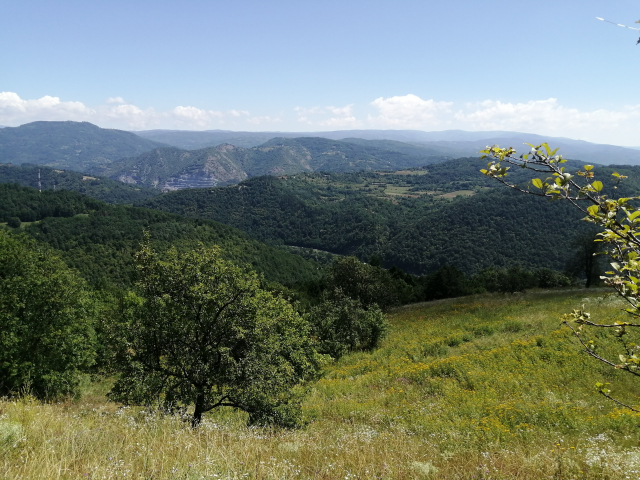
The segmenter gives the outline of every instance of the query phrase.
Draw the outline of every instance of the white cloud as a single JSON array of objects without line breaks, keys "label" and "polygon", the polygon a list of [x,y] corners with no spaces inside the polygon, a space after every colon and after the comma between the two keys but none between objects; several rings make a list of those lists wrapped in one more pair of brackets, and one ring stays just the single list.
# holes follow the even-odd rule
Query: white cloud
[{"label": "white cloud", "polygon": [[[0,123],[7,125],[19,122],[24,123],[37,120],[84,120],[96,112],[80,102],[62,102],[58,97],[44,96],[39,99],[27,100],[21,99],[15,92],[0,92]],[[26,122],[21,120],[26,118]]]},{"label": "white cloud", "polygon": [[353,104],[351,104],[344,107],[335,107],[331,106],[327,107],[327,110],[333,114],[342,117],[348,117],[353,116]]},{"label": "white cloud", "polygon": [[348,117],[333,117],[323,121],[319,122],[318,125],[330,127],[335,128],[341,128],[348,129],[360,127],[362,123],[353,116]]},{"label": "white cloud", "polygon": [[355,128],[361,126],[361,122],[353,115],[353,103],[342,107],[329,106],[323,107],[318,106],[307,108],[298,106],[293,109],[298,116],[297,121],[308,125],[336,128]]},{"label": "white cloud", "polygon": [[220,119],[225,116],[222,112],[211,110],[205,110],[190,106],[185,107],[183,106],[177,106],[170,113],[179,124],[191,127],[199,127],[204,128],[210,125],[214,119]]},{"label": "white cloud", "polygon": [[372,126],[376,127],[422,129],[437,128],[441,129],[448,126],[450,122],[448,118],[453,102],[448,102],[429,100],[424,100],[417,96],[412,94],[403,96],[397,96],[386,98],[381,97],[376,99],[370,104],[379,111],[379,116],[369,116],[368,121]]},{"label": "white cloud", "polygon": [[617,108],[581,109],[564,105],[556,98],[532,100],[518,103],[492,99],[462,104],[432,99],[425,100],[414,94],[377,98],[369,104],[369,116],[365,110],[359,116],[354,104],[339,106],[297,106],[287,114],[276,112],[253,115],[248,110],[232,109],[223,111],[204,109],[194,106],[179,106],[166,110],[144,108],[127,102],[121,97],[109,97],[102,105],[89,106],[77,101],[64,101],[57,97],[47,95],[37,99],[23,99],[15,92],[0,92],[0,125],[14,126],[38,120],[63,120],[88,121],[103,127],[126,129],[175,128],[199,130],[218,127],[223,124],[239,129],[261,130],[275,124],[283,125],[279,129],[331,130],[361,128],[380,128],[434,130],[456,129],[469,130],[506,130],[583,139],[593,142],[640,146],[637,133],[640,129],[640,105],[629,105]]},{"label": "white cloud", "polygon": [[124,104],[128,103],[121,97],[110,97],[108,98],[107,98],[105,103],[110,104]]},{"label": "white cloud", "polygon": [[94,120],[89,120],[98,122],[105,121],[110,124],[120,124],[124,123],[128,128],[141,129],[160,126],[162,119],[162,115],[157,113],[153,108],[144,110],[134,105],[128,104],[123,104],[112,107],[100,108]]},{"label": "white cloud", "polygon": [[598,109],[592,110],[582,110],[561,105],[557,99],[534,100],[518,103],[505,102],[496,100],[486,100],[457,106],[452,102],[429,100],[424,100],[413,94],[376,99],[371,104],[377,111],[377,115],[369,115],[367,122],[372,128],[407,128],[425,130],[461,129],[474,131],[493,130],[517,131],[552,136],[562,136],[596,142],[626,145],[640,145],[640,141],[636,140],[637,132],[640,128],[640,105],[625,106],[615,110]]},{"label": "white cloud", "polygon": [[590,111],[585,111],[561,106],[556,98],[520,103],[510,103],[488,100],[476,103],[468,104],[454,115],[456,122],[463,128],[474,130],[509,130],[585,139],[591,141],[627,144],[640,143],[640,141],[633,140],[640,128],[640,105],[626,106],[618,110],[599,109]]},{"label": "white cloud", "polygon": [[325,109],[317,106],[315,107],[308,108],[297,106],[293,109],[298,115],[302,116],[306,116],[326,113]]},{"label": "white cloud", "polygon": [[[22,99],[16,92],[0,92],[0,125],[19,125],[40,120],[48,121],[59,120],[86,121],[94,123],[100,126],[127,129],[172,128],[203,129],[224,123],[225,118],[236,118],[248,117],[250,113],[244,110],[231,110],[225,113],[219,111],[202,109],[191,106],[179,106],[167,111],[158,111],[152,107],[144,109],[132,104],[127,103],[122,97],[110,97],[106,99],[104,104],[91,108],[80,102],[61,101],[59,97],[45,96],[39,99],[29,100]],[[262,117],[264,122],[270,117]]]}]

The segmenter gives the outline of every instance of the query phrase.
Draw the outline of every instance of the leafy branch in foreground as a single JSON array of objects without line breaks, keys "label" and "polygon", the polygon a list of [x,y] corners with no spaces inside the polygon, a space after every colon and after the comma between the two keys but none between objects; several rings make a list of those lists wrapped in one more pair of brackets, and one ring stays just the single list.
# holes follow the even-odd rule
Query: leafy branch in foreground
[{"label": "leafy branch in foreground", "polygon": [[[495,145],[482,150],[483,157],[494,159],[480,172],[517,191],[556,200],[566,200],[586,215],[585,220],[603,229],[597,236],[596,241],[603,243],[611,260],[612,270],[602,277],[605,284],[613,288],[625,302],[624,310],[633,320],[628,322],[618,321],[608,324],[591,321],[591,315],[583,309],[564,315],[563,323],[571,328],[580,341],[587,354],[613,368],[621,370],[640,378],[640,346],[629,338],[638,335],[640,311],[640,209],[634,203],[639,197],[611,198],[603,193],[603,183],[596,179],[593,165],[585,165],[574,174],[567,172],[563,165],[566,161],[546,144],[536,146],[529,144],[531,152],[517,156],[513,148],[501,148]],[[585,327],[603,329],[612,333],[621,350],[617,360],[613,361],[600,352],[594,340],[585,341],[584,337]],[[507,180],[508,170],[513,166],[551,175],[545,179],[535,178],[525,187]],[[613,398],[605,384],[599,383],[595,386],[599,393],[619,404],[636,411],[640,411]],[[614,172],[614,189],[626,177]],[[570,322],[577,326],[572,327]]]}]

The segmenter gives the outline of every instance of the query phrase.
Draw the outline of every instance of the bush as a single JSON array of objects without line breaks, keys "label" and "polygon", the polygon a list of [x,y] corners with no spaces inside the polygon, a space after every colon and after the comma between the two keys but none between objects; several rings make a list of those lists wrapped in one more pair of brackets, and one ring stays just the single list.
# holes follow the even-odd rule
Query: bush
[{"label": "bush", "polygon": [[380,267],[364,264],[354,257],[347,257],[336,261],[331,267],[328,282],[331,288],[341,289],[342,294],[352,299],[359,301],[362,307],[367,308],[371,305],[375,305],[384,311],[393,306],[400,304],[402,298],[410,295],[411,287],[401,278],[394,278],[390,272]]},{"label": "bush", "polygon": [[465,275],[461,270],[454,266],[443,266],[434,273],[427,276],[423,296],[424,300],[433,300],[445,298],[451,298],[463,296],[474,293]]},{"label": "bush", "polygon": [[21,222],[20,218],[16,217],[11,217],[7,219],[7,225],[12,228],[18,228],[21,226]]},{"label": "bush", "polygon": [[331,356],[336,359],[350,351],[374,349],[386,335],[388,330],[388,322],[384,313],[374,304],[365,309],[359,301],[348,297],[339,289],[334,289],[333,291],[324,295],[321,303],[311,309],[307,317],[312,327],[313,332],[319,344],[319,352]]}]

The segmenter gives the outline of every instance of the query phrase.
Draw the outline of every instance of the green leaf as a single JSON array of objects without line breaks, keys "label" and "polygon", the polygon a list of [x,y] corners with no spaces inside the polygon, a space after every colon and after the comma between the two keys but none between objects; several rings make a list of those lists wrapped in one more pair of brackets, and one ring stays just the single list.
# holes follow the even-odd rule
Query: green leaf
[{"label": "green leaf", "polygon": [[589,207],[588,206],[587,210],[590,215],[595,216],[596,216],[599,210],[599,206],[597,205],[593,205]]},{"label": "green leaf", "polygon": [[536,188],[541,189],[543,188],[543,184],[541,180],[537,178],[536,178],[532,180],[532,183]]},{"label": "green leaf", "polygon": [[599,192],[602,190],[603,186],[602,182],[600,181],[595,181],[592,183],[592,187],[593,187],[595,191]]}]

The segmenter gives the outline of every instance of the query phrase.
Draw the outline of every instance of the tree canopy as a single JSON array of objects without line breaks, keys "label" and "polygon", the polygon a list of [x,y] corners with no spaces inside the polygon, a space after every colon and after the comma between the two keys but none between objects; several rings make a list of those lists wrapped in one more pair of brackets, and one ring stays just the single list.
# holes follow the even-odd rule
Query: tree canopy
[{"label": "tree canopy", "polygon": [[51,398],[76,393],[82,372],[93,363],[95,357],[93,324],[94,307],[84,281],[49,250],[22,236],[14,236],[0,230],[0,395],[19,393],[22,389],[42,398]]},{"label": "tree canopy", "polygon": [[184,254],[172,248],[163,259],[151,248],[147,238],[136,256],[136,263],[139,275],[136,294],[131,293],[123,300],[119,321],[113,325],[112,338],[117,354],[115,360],[121,373],[109,397],[125,404],[157,405],[167,411],[184,410],[193,405],[192,423],[195,428],[201,421],[203,413],[218,407],[232,407],[248,412],[250,423],[272,423],[291,426],[299,422],[300,413],[295,394],[296,388],[315,375],[318,363],[308,324],[287,301],[260,289],[257,275],[245,271],[222,259],[217,248],[200,247]]}]

